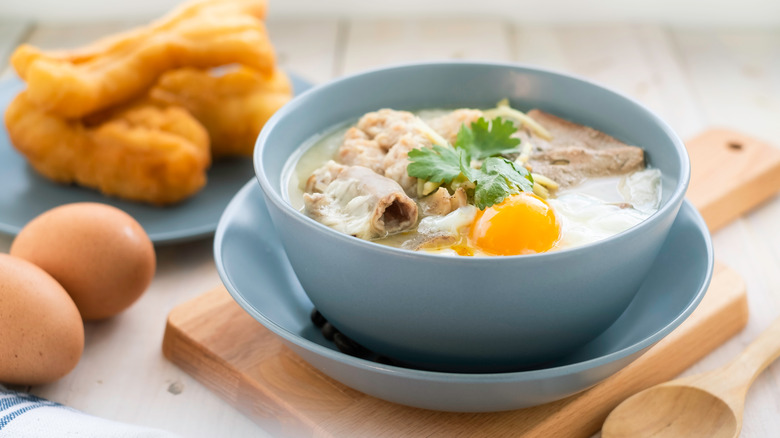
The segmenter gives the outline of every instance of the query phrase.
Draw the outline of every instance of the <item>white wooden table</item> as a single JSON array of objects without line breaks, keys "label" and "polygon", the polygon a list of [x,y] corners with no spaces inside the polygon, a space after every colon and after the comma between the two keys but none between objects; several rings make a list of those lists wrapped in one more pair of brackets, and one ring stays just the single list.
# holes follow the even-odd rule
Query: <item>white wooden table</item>
[{"label": "white wooden table", "polygon": [[[329,20],[270,20],[269,27],[282,66],[316,83],[372,67],[408,61],[458,58],[509,61],[530,63],[576,73],[623,92],[645,103],[670,123],[684,139],[714,125],[738,129],[780,147],[780,30],[688,29],[628,24],[581,27],[530,25],[500,21],[418,19],[405,21]],[[166,316],[173,307],[220,283],[211,253],[211,238],[195,242],[158,248],[158,272],[149,290],[130,310],[108,321],[86,324],[86,349],[77,369],[55,384],[29,388],[33,393],[101,417],[167,429],[188,437],[264,437],[264,431],[162,357],[161,344]],[[741,273],[748,284],[751,318],[746,330],[688,371],[697,373],[726,363],[780,313],[780,198],[776,198],[714,235],[716,257]],[[44,25],[0,21],[0,71],[6,70],[8,56],[17,44],[25,41],[48,48],[73,46],[138,23],[117,22],[96,24]],[[780,364],[775,364],[758,379],[748,396],[743,432],[744,437],[780,436]],[[0,251],[7,252],[12,238],[0,236]]]}]

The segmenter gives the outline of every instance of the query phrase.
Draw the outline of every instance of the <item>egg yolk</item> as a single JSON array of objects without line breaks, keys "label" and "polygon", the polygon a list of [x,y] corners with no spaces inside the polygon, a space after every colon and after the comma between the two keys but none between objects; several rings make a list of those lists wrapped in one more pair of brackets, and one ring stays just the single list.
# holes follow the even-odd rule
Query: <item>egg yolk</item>
[{"label": "egg yolk", "polygon": [[552,248],[560,238],[561,232],[560,223],[554,211],[546,201],[528,191],[507,198],[500,203],[478,212],[471,226],[470,237],[471,243],[477,248],[487,253],[495,255],[511,255],[530,254],[544,252]]}]

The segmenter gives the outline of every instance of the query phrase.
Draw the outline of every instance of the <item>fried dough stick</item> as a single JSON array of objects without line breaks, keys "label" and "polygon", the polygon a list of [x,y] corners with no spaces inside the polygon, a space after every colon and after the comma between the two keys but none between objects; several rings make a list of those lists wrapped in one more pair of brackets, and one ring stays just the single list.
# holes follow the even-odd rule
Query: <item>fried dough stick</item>
[{"label": "fried dough stick", "polygon": [[239,67],[223,72],[217,70],[209,71],[189,68],[176,70],[164,74],[150,93],[151,100],[185,108],[208,130],[211,141],[211,151],[214,158],[229,156],[251,156],[258,134],[270,116],[290,100],[292,93],[292,86],[287,76],[280,70],[275,70],[272,75],[266,76],[246,67]]},{"label": "fried dough stick", "polygon": [[28,68],[35,60],[42,59],[67,62],[77,64],[82,63],[118,50],[129,45],[137,44],[139,40],[150,37],[153,33],[167,31],[178,25],[183,21],[201,15],[216,17],[239,14],[247,14],[259,19],[264,19],[267,11],[267,0],[197,0],[182,4],[161,18],[154,21],[148,25],[104,37],[88,45],[73,49],[42,51],[30,45],[23,45],[13,54],[12,63],[18,75],[22,78],[26,77]]},{"label": "fried dough stick", "polygon": [[66,118],[77,118],[130,100],[154,84],[158,77],[167,70],[183,67],[205,68],[234,63],[243,64],[270,75],[274,67],[274,53],[264,25],[261,20],[237,7],[220,6],[218,15],[210,13],[218,4],[211,8],[204,7],[194,11],[185,8],[186,17],[174,19],[166,26],[158,25],[155,30],[139,30],[137,34],[123,39],[112,39],[73,57],[48,55],[26,44],[18,48],[11,60],[17,72],[28,83],[28,98],[42,108]]},{"label": "fried dough stick", "polygon": [[53,180],[62,183],[74,183],[99,190],[105,194],[160,205],[175,203],[195,193],[206,184],[206,170],[210,164],[208,135],[200,124],[185,110],[178,108],[162,108],[146,103],[138,103],[108,114],[105,119],[93,125],[82,120],[66,120],[43,111],[30,101],[26,92],[22,92],[10,104],[5,115],[5,121],[10,138],[16,149],[24,155],[36,171]]}]

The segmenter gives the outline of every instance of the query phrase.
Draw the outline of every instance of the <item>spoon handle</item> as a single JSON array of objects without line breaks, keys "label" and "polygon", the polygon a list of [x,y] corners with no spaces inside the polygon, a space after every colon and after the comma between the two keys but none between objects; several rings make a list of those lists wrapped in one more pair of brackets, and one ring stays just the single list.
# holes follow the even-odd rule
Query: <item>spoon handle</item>
[{"label": "spoon handle", "polygon": [[735,381],[739,381],[746,385],[745,390],[749,387],[762,371],[780,356],[780,318],[778,318],[736,358],[727,366],[725,370]]}]

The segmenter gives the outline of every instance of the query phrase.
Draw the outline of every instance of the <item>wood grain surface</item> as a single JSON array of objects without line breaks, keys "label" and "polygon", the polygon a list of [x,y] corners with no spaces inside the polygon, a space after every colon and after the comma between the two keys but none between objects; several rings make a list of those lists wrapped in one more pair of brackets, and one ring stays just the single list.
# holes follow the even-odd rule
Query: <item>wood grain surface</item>
[{"label": "wood grain surface", "polygon": [[[708,27],[688,28],[649,23],[549,24],[489,19],[425,17],[413,19],[376,20],[361,18],[276,18],[272,8],[268,26],[282,66],[313,81],[323,81],[361,69],[421,59],[482,59],[526,63],[573,73],[608,86],[645,104],[671,125],[682,138],[690,138],[714,125],[734,128],[778,147],[780,136],[780,33],[775,29]],[[29,388],[31,392],[100,417],[166,429],[190,438],[225,436],[240,438],[267,436],[264,423],[259,427],[161,355],[160,348],[166,317],[173,308],[220,283],[212,257],[211,238],[195,242],[158,248],[158,272],[149,290],[132,308],[110,321],[87,324],[85,353],[76,369],[57,383]],[[687,370],[684,374],[706,371],[729,361],[780,314],[780,197],[774,196],[712,235],[717,258],[739,273],[747,284],[751,317],[745,330]],[[0,72],[7,63],[7,56],[20,42],[31,42],[45,48],[73,47],[102,35],[124,29],[133,22],[112,22],[59,24],[0,21]],[[760,376],[748,395],[742,438],[754,438],[780,435],[780,364],[776,363]],[[0,251],[7,252],[13,237],[0,235]],[[447,38],[453,31],[452,23],[464,23],[465,19],[476,24],[454,28],[458,36]],[[14,74],[6,67],[0,78]]]},{"label": "wood grain surface", "polygon": [[612,410],[602,427],[602,438],[628,438],[645,437],[664,438],[693,437],[736,438],[741,430],[746,395],[755,378],[780,356],[780,318],[778,318],[738,356],[729,363],[714,370],[665,382],[633,395]]},{"label": "wood grain surface", "polygon": [[780,184],[780,150],[747,135],[729,129],[711,129],[686,142],[691,160],[691,181],[687,196],[695,205],[706,221],[711,231],[717,230],[775,195]]},{"label": "wood grain surface", "polygon": [[[438,413],[399,406],[360,394],[328,378],[304,363],[282,345],[281,341],[257,323],[235,304],[222,287],[176,308],[169,317],[163,344],[166,357],[216,392],[231,404],[252,418],[266,420],[271,417],[279,421],[277,426],[287,433],[316,433],[323,436],[476,436],[589,436],[597,431],[610,410],[626,398],[643,389],[673,378],[744,327],[748,314],[744,283],[735,272],[719,264],[705,300],[689,321],[627,368],[588,391],[555,403],[514,412],[478,415]],[[742,134],[724,129],[706,131],[687,143],[692,163],[690,198],[711,226],[722,226],[775,193],[780,187],[780,177],[776,177],[780,153]],[[722,179],[732,181],[728,188],[713,190]]]},{"label": "wood grain surface", "polygon": [[[702,303],[685,323],[625,369],[589,390],[557,402],[526,409],[499,413],[469,414],[437,412],[407,407],[380,400],[353,390],[329,378],[308,365],[283,345],[277,337],[258,323],[234,302],[225,289],[220,287],[175,308],[169,316],[163,343],[165,356],[241,411],[270,429],[288,436],[311,435],[327,437],[403,436],[408,437],[504,436],[541,437],[587,437],[596,432],[607,415],[619,402],[642,389],[671,379],[742,329],[748,320],[745,285],[737,273],[722,265],[717,265],[712,283]],[[267,425],[269,417],[277,423],[272,426]]]}]

